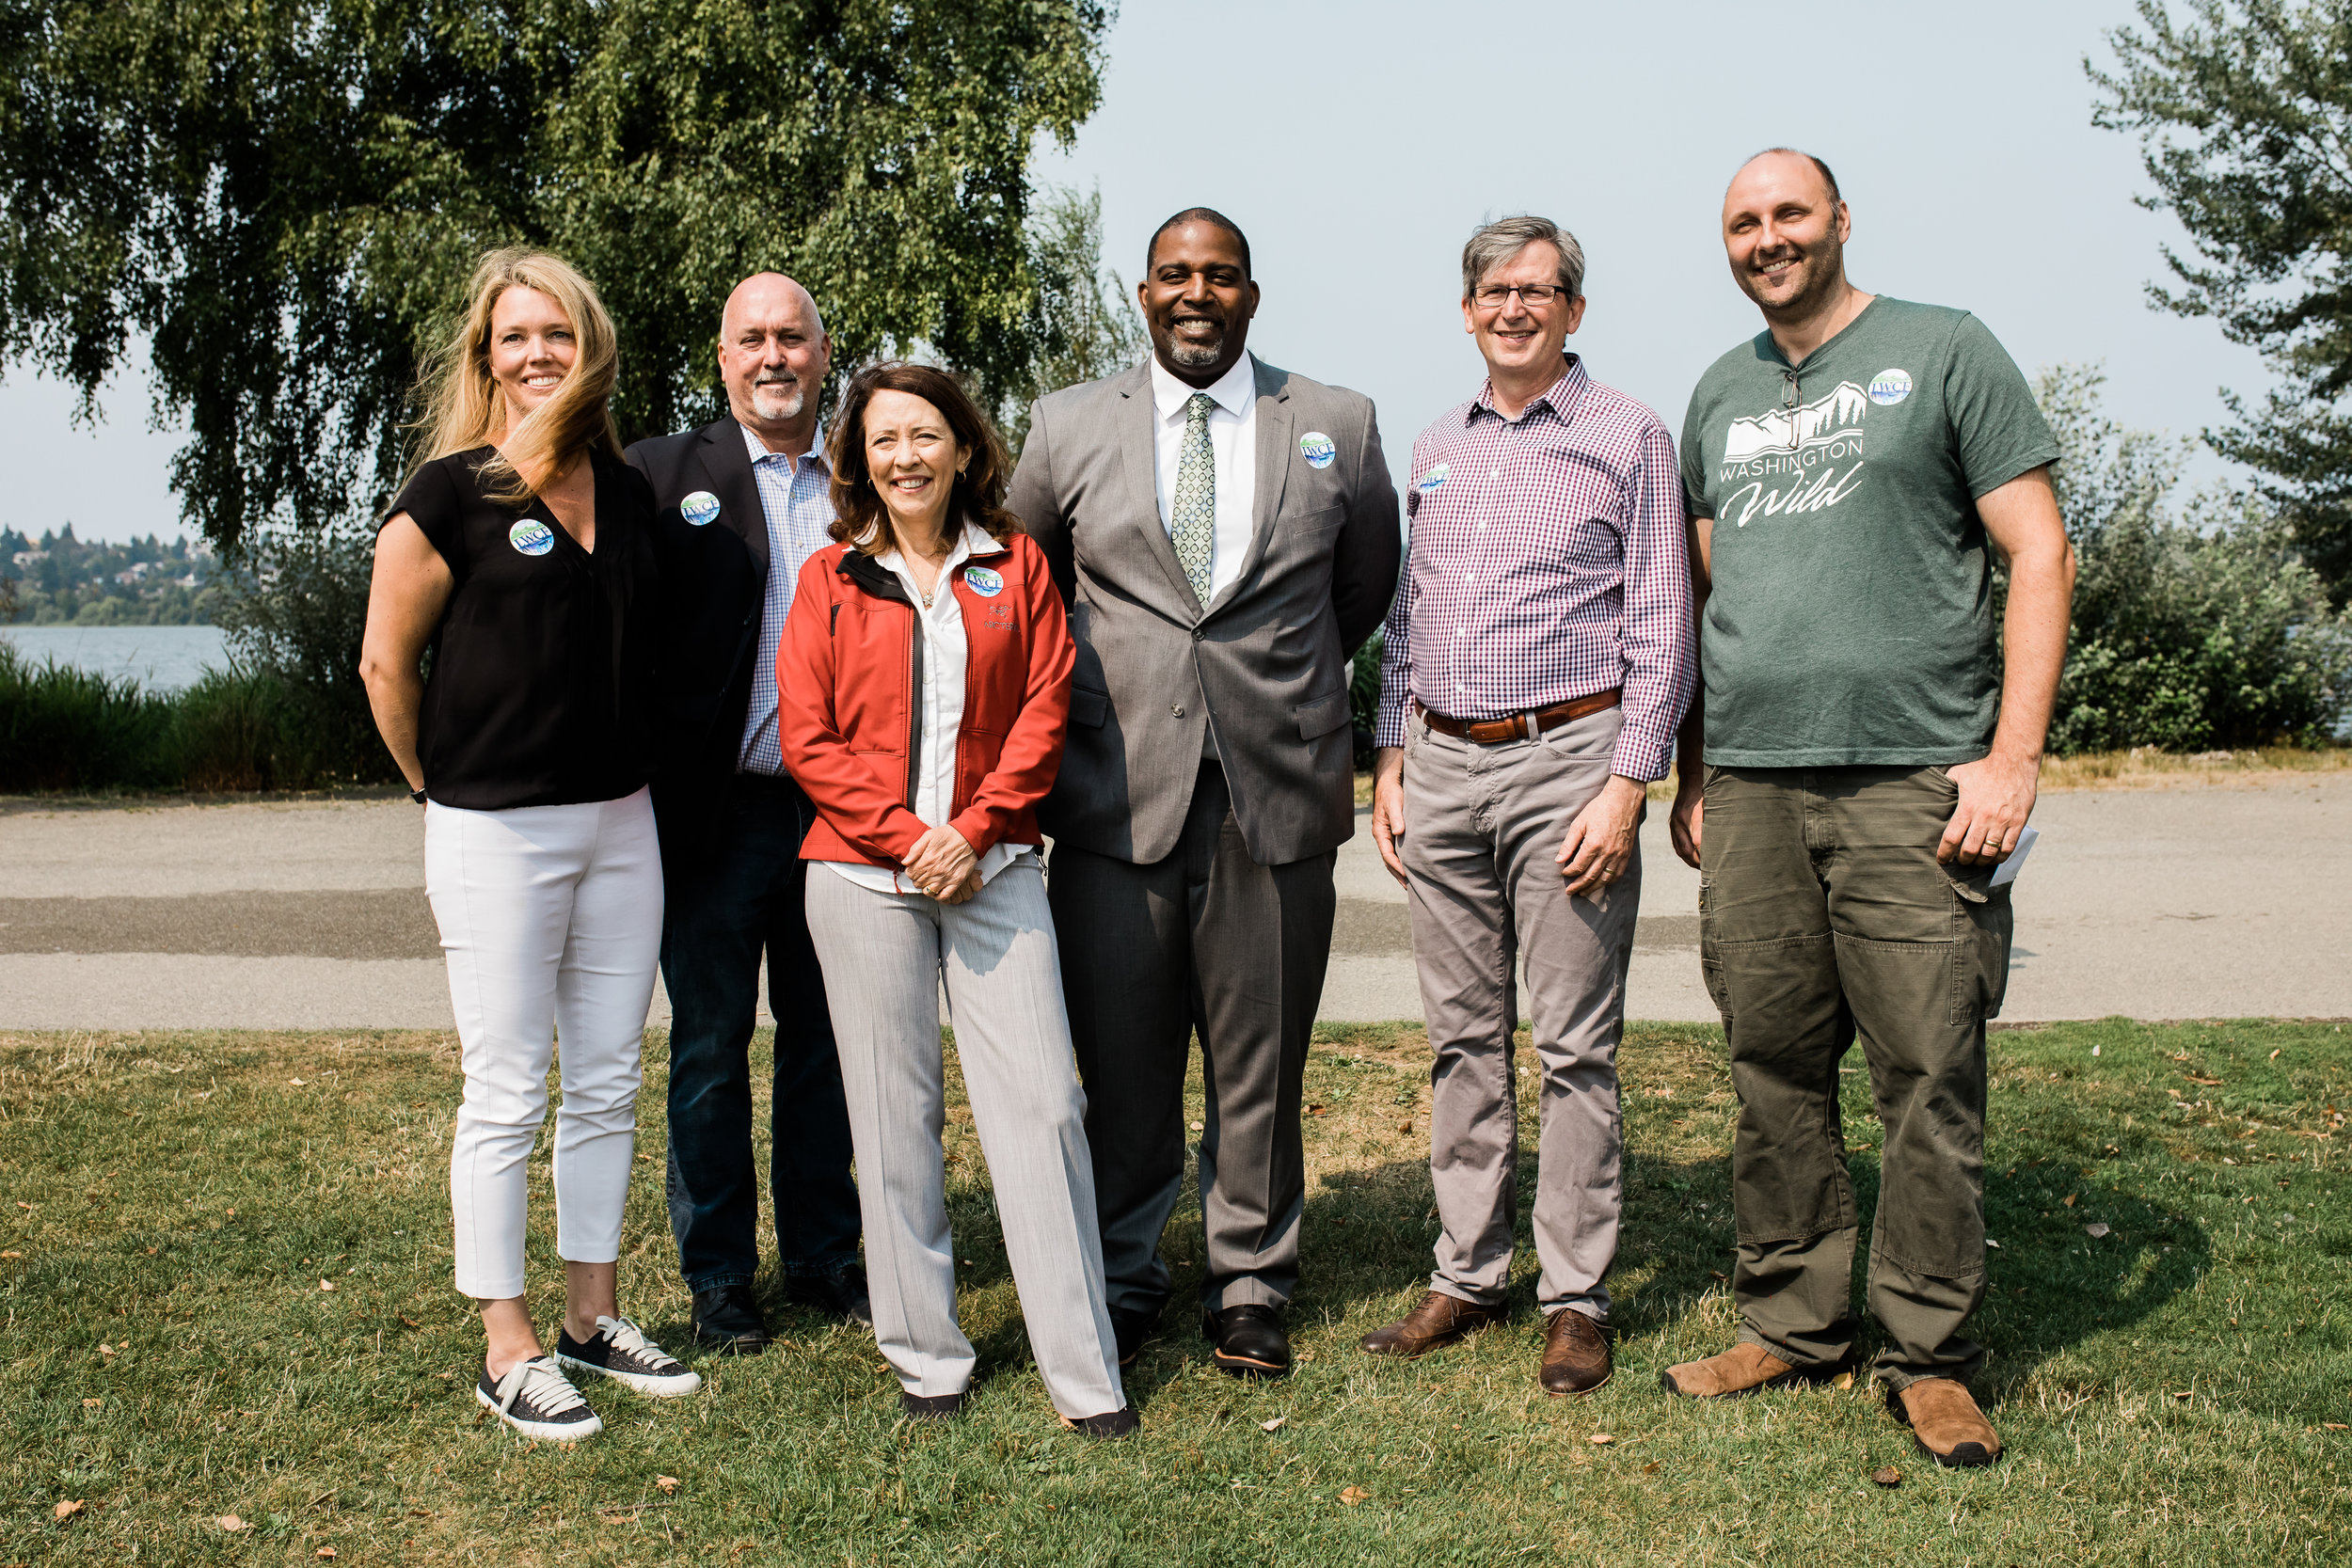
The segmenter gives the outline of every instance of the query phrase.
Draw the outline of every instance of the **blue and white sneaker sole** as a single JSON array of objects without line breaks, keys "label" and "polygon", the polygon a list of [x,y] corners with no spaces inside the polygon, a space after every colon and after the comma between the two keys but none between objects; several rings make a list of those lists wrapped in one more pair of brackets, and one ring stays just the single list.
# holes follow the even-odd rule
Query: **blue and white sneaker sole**
[{"label": "blue and white sneaker sole", "polygon": [[687,1369],[672,1374],[650,1374],[614,1370],[557,1352],[553,1358],[569,1372],[584,1372],[609,1379],[642,1394],[656,1398],[682,1397],[697,1391],[703,1386],[700,1374]]},{"label": "blue and white sneaker sole", "polygon": [[566,1421],[535,1421],[501,1410],[497,1400],[477,1386],[475,1390],[477,1402],[505,1424],[524,1436],[539,1441],[559,1442],[578,1441],[599,1433],[603,1429],[602,1420],[592,1412],[584,1419]]}]

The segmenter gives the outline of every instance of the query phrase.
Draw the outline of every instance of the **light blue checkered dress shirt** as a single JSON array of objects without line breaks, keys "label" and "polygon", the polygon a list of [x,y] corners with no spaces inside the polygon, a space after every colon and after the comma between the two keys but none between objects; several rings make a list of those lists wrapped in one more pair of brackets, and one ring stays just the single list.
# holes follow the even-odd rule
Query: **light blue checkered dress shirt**
[{"label": "light blue checkered dress shirt", "polygon": [[835,516],[830,498],[831,471],[823,456],[823,431],[818,430],[813,450],[798,460],[770,451],[750,429],[741,426],[765,515],[770,556],[756,663],[739,765],[740,771],[771,775],[784,773],[778,732],[777,650],[802,567],[809,557],[831,542],[828,531]]}]

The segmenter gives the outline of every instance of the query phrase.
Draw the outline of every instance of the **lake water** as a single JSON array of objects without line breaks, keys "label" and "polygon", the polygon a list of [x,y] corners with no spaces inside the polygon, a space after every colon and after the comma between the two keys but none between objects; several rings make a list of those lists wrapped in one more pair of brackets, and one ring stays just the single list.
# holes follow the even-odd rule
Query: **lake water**
[{"label": "lake water", "polygon": [[22,655],[36,664],[51,660],[116,678],[130,676],[154,691],[175,691],[192,686],[207,669],[226,667],[225,633],[217,626],[0,626],[0,638],[13,644]]}]

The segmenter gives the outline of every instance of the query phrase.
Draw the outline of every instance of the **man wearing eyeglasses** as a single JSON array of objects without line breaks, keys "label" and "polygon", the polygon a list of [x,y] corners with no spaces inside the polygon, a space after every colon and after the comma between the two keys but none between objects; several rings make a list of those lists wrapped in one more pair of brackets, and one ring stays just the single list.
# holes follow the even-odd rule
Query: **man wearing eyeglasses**
[{"label": "man wearing eyeglasses", "polygon": [[1664,777],[1694,675],[1684,520],[1672,436],[1653,411],[1590,377],[1564,344],[1584,314],[1582,251],[1574,237],[1542,217],[1518,216],[1481,227],[1463,249],[1463,321],[1487,364],[1486,385],[1423,432],[1414,446],[1406,578],[1387,618],[1373,819],[1375,847],[1408,895],[1414,951],[1432,1047],[1431,1169],[1441,1229],[1429,1288],[1409,1313],[1360,1341],[1368,1354],[1416,1356],[1504,1319],[1516,1219],[1515,960],[1524,959],[1540,1082],[1539,1174],[1533,1216],[1545,1335],[1537,1379],[1548,1395],[1587,1394],[1610,1378],[1605,1276],[1615,1253],[1622,1190],[1616,1065],[1641,880],[1637,834],[1650,781]]},{"label": "man wearing eyeglasses", "polygon": [[[1670,1392],[1714,1398],[1834,1374],[1854,1353],[1849,1281],[1858,1226],[1840,1125],[1839,1062],[1859,1035],[1883,1139],[1867,1298],[1884,1338],[1873,1364],[1896,1414],[1941,1465],[1991,1464],[2001,1443],[1965,1387],[1984,1354],[1961,1332],[1986,1289],[1981,1193],[1986,1022],[2002,1005],[2012,921],[2009,887],[1993,879],[2026,822],[2066,641],[2074,562],[2046,470],[2058,449],[2022,375],[1992,334],[1969,313],[1857,292],[1842,267],[1852,219],[1824,163],[1776,149],[1744,165],[1726,192],[1722,230],[1734,280],[1762,311],[1768,329],[1715,362],[1695,389],[1683,431],[1682,471],[1694,530],[1694,599],[1701,606],[1704,690],[1684,728],[1672,824],[1677,852],[1701,870],[1702,972],[1724,1021],[1740,1113],[1733,1158],[1740,1343],[1665,1372]],[[1995,653],[1991,569],[1996,555],[2010,567],[2001,654]]]}]

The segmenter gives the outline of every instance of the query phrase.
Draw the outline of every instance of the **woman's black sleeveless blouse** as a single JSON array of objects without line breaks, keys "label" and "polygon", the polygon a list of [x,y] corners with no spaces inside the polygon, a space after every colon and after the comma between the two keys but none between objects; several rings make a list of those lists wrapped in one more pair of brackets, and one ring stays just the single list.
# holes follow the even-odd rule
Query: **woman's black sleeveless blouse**
[{"label": "woman's black sleeveless blouse", "polygon": [[429,798],[441,804],[478,811],[588,802],[624,798],[646,784],[652,770],[659,595],[655,504],[646,478],[619,460],[593,452],[596,549],[583,550],[537,497],[518,510],[485,498],[477,469],[495,451],[486,446],[428,462],[410,479],[386,515],[406,512],[449,565],[455,584],[433,640],[418,743]]}]

